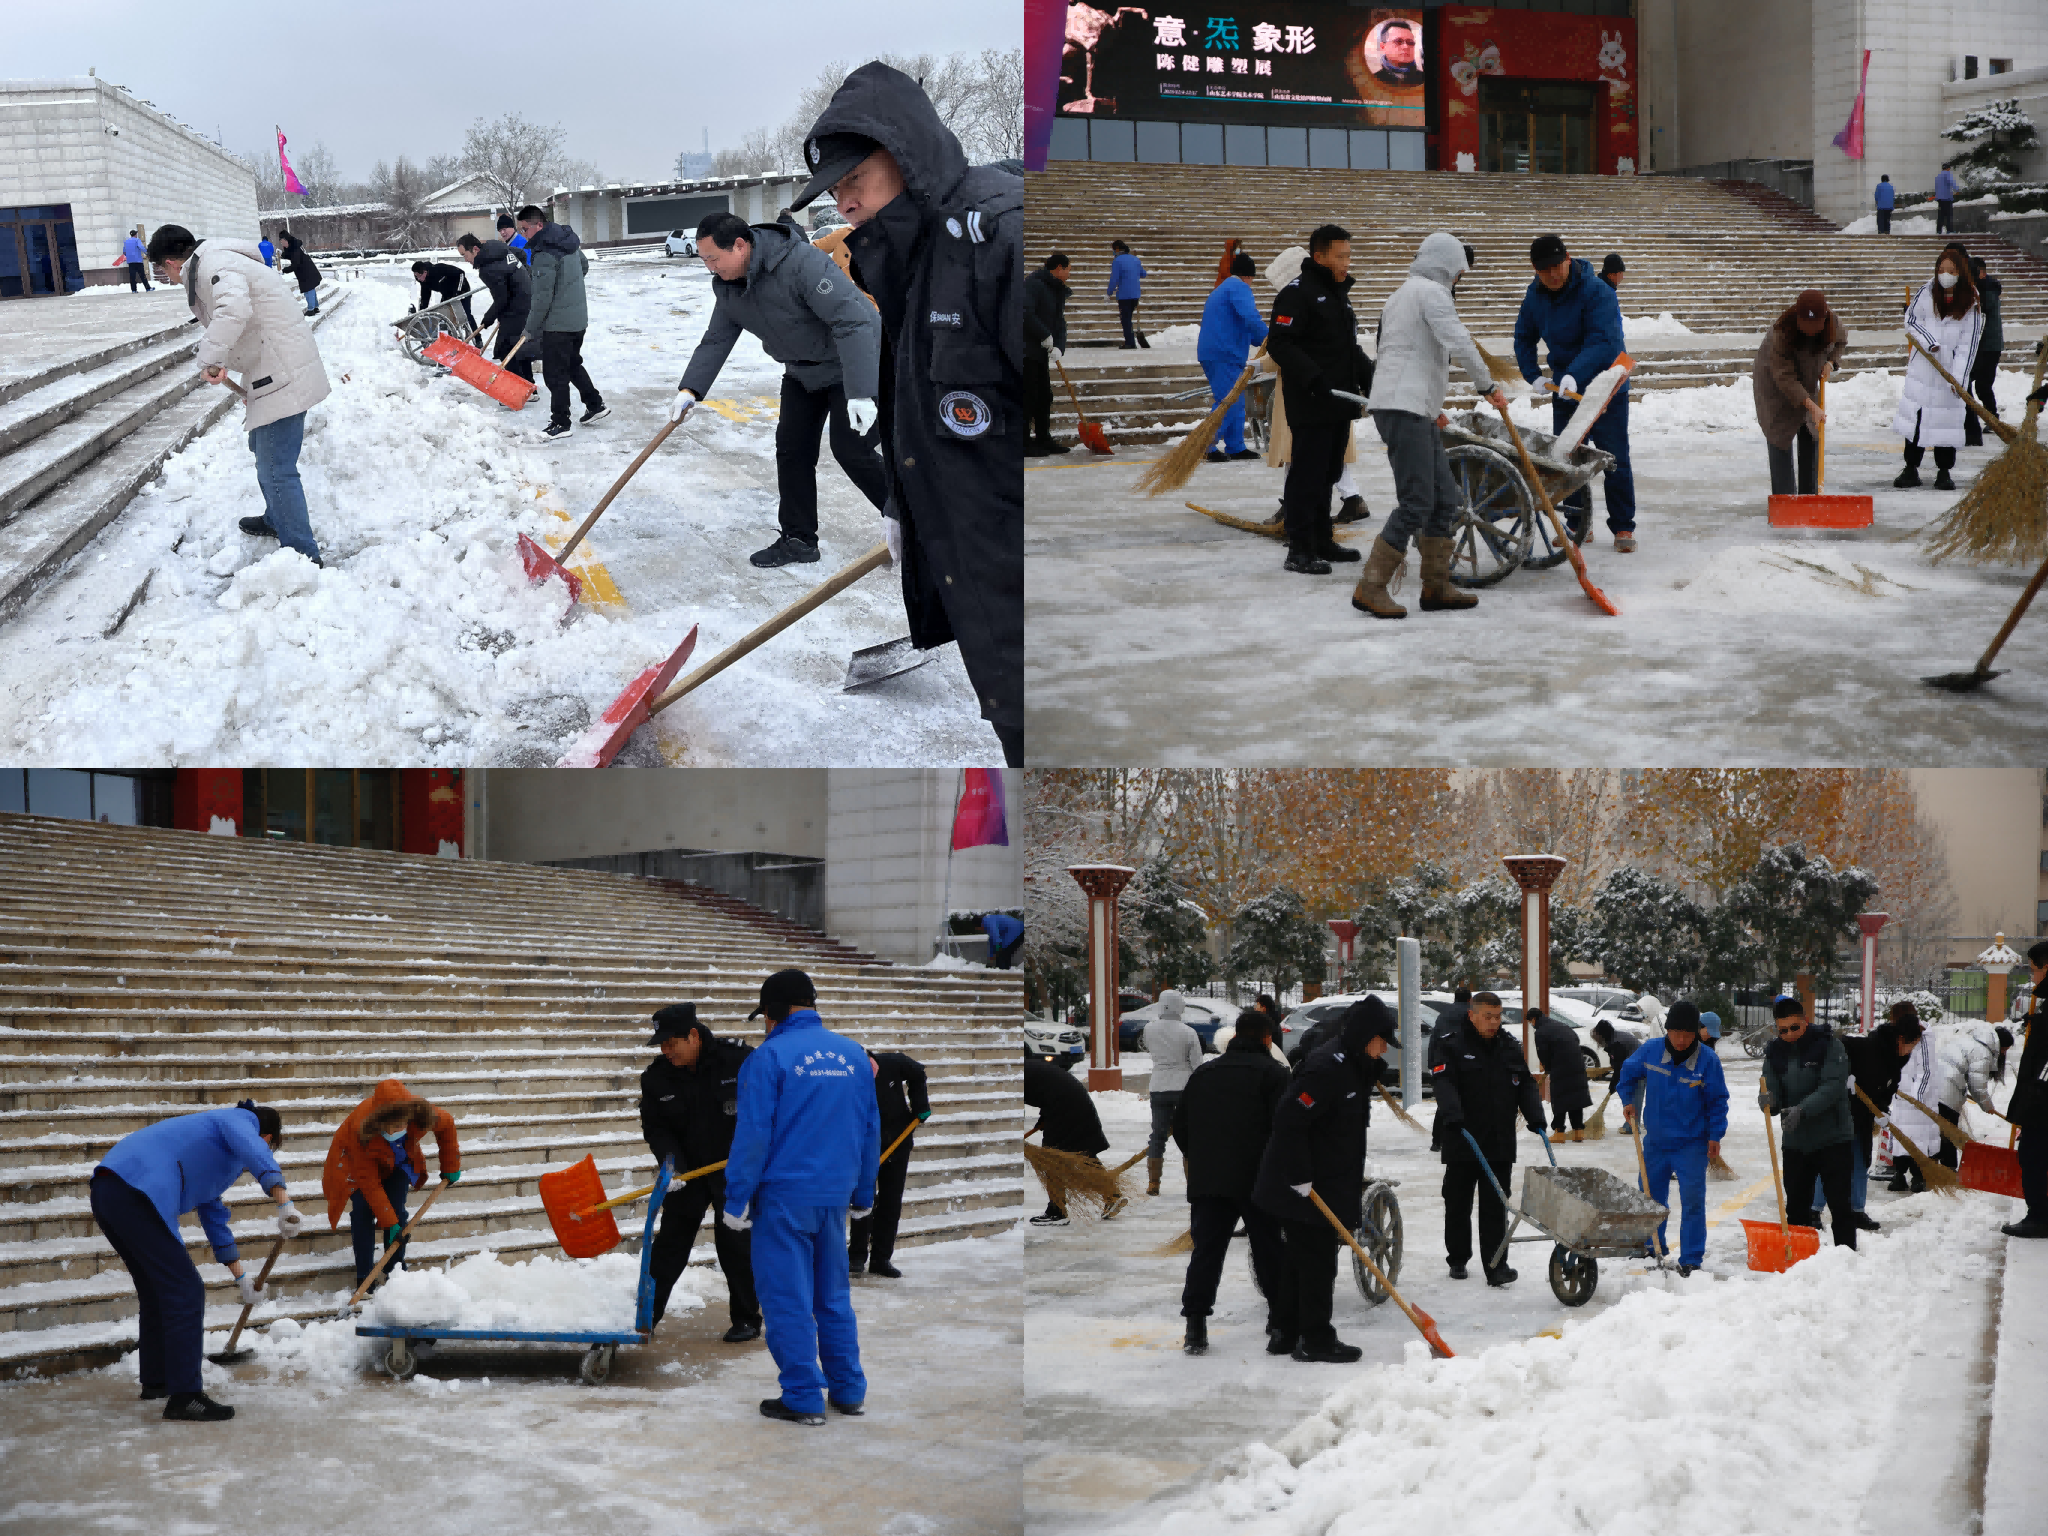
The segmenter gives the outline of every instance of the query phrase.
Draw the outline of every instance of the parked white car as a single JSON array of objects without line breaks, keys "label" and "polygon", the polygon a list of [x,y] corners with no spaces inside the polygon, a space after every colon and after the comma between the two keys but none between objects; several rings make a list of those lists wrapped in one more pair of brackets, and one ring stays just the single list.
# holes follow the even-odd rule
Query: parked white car
[{"label": "parked white car", "polygon": [[[1279,1044],[1291,1062],[1299,1058],[1303,1036],[1313,1026],[1336,1018],[1354,1004],[1369,996],[1376,997],[1392,1012],[1398,1016],[1399,1003],[1398,994],[1384,991],[1330,995],[1299,1006],[1286,1015],[1282,1023]],[[1419,1026],[1425,1043],[1433,1031],[1438,1013],[1451,1004],[1449,993],[1424,993],[1419,999]],[[1382,1060],[1398,1080],[1402,1053],[1397,1041],[1390,1046]],[[1426,1096],[1430,1092],[1426,1076],[1422,1087]]]},{"label": "parked white car", "polygon": [[696,257],[698,253],[696,237],[694,231],[674,230],[664,240],[664,252],[669,256]]},{"label": "parked white car", "polygon": [[1022,1042],[1027,1051],[1040,1056],[1078,1059],[1086,1053],[1086,1035],[1079,1028],[1053,1020],[1026,1018],[1022,1025]]}]

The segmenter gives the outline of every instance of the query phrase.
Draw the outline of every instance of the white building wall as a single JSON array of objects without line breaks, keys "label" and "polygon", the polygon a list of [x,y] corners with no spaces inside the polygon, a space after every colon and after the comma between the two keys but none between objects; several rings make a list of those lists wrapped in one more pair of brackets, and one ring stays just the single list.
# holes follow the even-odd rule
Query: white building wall
[{"label": "white building wall", "polygon": [[[2048,60],[2044,60],[2044,67],[2015,70],[1998,76],[1981,76],[1971,80],[1958,79],[1942,88],[1942,127],[1950,126],[1968,111],[1985,107],[1996,101],[2015,99],[2035,125],[2042,141],[2034,150],[2018,155],[2021,179],[2030,182],[2048,181]],[[1943,149],[1955,151],[1964,147],[1943,140]]]},{"label": "white building wall", "polygon": [[200,237],[257,239],[259,231],[255,174],[237,158],[114,85],[91,79],[0,82],[0,206],[70,203],[81,265],[88,270],[106,267],[119,255],[124,234],[139,222],[148,232],[165,223],[182,224]]},{"label": "white building wall", "polygon": [[953,852],[948,896],[948,855],[952,823],[962,782],[960,770],[872,769],[837,769],[830,774],[827,834],[827,928],[834,936],[886,958],[919,965],[932,958],[944,911],[1020,907],[1022,902],[1021,776],[1004,770],[1010,844]]}]

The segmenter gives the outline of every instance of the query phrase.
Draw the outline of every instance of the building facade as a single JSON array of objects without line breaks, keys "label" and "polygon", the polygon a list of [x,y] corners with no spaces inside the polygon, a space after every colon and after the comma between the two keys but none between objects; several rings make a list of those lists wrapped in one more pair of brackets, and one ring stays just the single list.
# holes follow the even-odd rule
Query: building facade
[{"label": "building facade", "polygon": [[[649,184],[613,184],[557,189],[545,203],[551,221],[569,224],[585,246],[655,243],[674,230],[694,231],[701,220],[713,213],[731,210],[751,223],[771,223],[800,191],[806,178],[777,173],[750,177],[734,177]],[[832,205],[823,200],[810,211],[813,220]]]}]

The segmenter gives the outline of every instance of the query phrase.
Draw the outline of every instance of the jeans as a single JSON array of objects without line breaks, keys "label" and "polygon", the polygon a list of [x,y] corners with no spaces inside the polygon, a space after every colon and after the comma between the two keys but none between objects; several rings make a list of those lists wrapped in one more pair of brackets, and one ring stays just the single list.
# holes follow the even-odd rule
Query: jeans
[{"label": "jeans", "polygon": [[[1475,1195],[1485,1177],[1480,1164],[1474,1160],[1461,1160],[1445,1164],[1442,1189],[1445,1206],[1445,1241],[1447,1262],[1464,1266],[1472,1256],[1472,1213]],[[1507,1231],[1507,1214],[1500,1199],[1490,1186],[1478,1198],[1478,1224],[1482,1266],[1491,1270],[1493,1257]],[[1511,1186],[1513,1163],[1490,1163],[1494,1178],[1504,1191]],[[1503,1253],[1502,1266],[1508,1261]]]},{"label": "jeans", "polygon": [[[1636,502],[1627,431],[1629,398],[1626,384],[1614,395],[1586,437],[1589,444],[1614,456],[1616,467],[1603,476],[1608,527],[1613,534],[1633,533],[1635,526]],[[1588,483],[1567,499],[1559,510],[1567,513],[1567,520],[1573,527],[1589,527],[1591,515],[1591,489]],[[1561,433],[1579,403],[1560,398],[1553,401],[1553,429]]]},{"label": "jeans", "polygon": [[1814,1226],[1817,1208],[1811,1203],[1793,1203],[1792,1196],[1809,1197],[1817,1181],[1826,1196],[1835,1246],[1857,1247],[1851,1195],[1851,1165],[1856,1155],[1852,1141],[1845,1141],[1810,1151],[1784,1148],[1784,1184],[1788,1192],[1787,1219],[1791,1225]]},{"label": "jeans", "polygon": [[318,312],[317,288],[310,288],[302,290],[305,307],[305,311],[309,316]]},{"label": "jeans", "polygon": [[90,1204],[96,1222],[128,1270],[138,1297],[138,1349],[141,1386],[176,1393],[196,1393],[202,1390],[201,1365],[205,1300],[205,1286],[183,1243],[148,1198],[111,1172],[97,1171],[90,1182]]},{"label": "jeans", "polygon": [[1403,554],[1411,537],[1451,538],[1461,503],[1440,433],[1433,419],[1408,411],[1376,410],[1371,414],[1377,432],[1386,446],[1395,482],[1396,505],[1378,537]]},{"label": "jeans", "polygon": [[[376,1265],[380,1228],[374,1213],[361,1191],[353,1191],[350,1198],[350,1220],[356,1283],[359,1287]],[[395,1168],[382,1181],[382,1190],[402,1228],[407,1218],[406,1201],[410,1186],[406,1175]],[[404,1263],[409,1240],[399,1245],[399,1250],[386,1267],[383,1278],[387,1278]]]},{"label": "jeans", "polygon": [[304,411],[252,429],[246,437],[256,461],[257,479],[265,504],[264,519],[283,545],[317,562],[322,556],[311,529],[308,509],[298,468],[306,418]]},{"label": "jeans", "polygon": [[[869,1216],[852,1220],[849,1231],[848,1257],[850,1266],[889,1263],[892,1257],[900,1222],[910,1156],[915,1143],[914,1136],[878,1167],[874,1206]],[[893,1133],[884,1141],[893,1140]]]},{"label": "jeans", "polygon": [[835,1402],[852,1405],[864,1402],[868,1386],[859,1359],[857,1322],[851,1305],[848,1263],[844,1242],[847,1207],[786,1204],[766,1191],[756,1195],[751,1233],[754,1275],[769,1350],[777,1365],[783,1404],[800,1412],[823,1413],[827,1391]]},{"label": "jeans", "polygon": [[147,267],[142,263],[128,263],[126,268],[132,294],[136,289],[139,281],[144,291],[154,291],[149,281]]},{"label": "jeans", "polygon": [[[1669,1184],[1675,1176],[1682,1205],[1679,1253],[1680,1264],[1697,1268],[1703,1261],[1707,1235],[1705,1182],[1708,1157],[1705,1141],[1667,1142],[1645,1141],[1643,1149],[1647,1175],[1646,1195],[1651,1199],[1668,1207]],[[1657,1227],[1657,1240],[1667,1250],[1666,1221]]]},{"label": "jeans", "polygon": [[1332,542],[1330,491],[1342,467],[1343,457],[1350,440],[1350,421],[1306,423],[1294,426],[1291,454],[1283,489],[1283,506],[1289,552],[1313,557]]},{"label": "jeans", "polygon": [[780,531],[815,545],[818,536],[816,471],[820,440],[829,421],[832,454],[853,484],[878,509],[884,504],[887,488],[885,471],[877,449],[879,424],[865,436],[855,433],[848,418],[845,391],[839,382],[813,391],[786,372],[782,379],[779,421],[775,429]]},{"label": "jeans", "polygon": [[1249,1238],[1255,1283],[1267,1304],[1267,1326],[1292,1339],[1297,1333],[1295,1288],[1280,1220],[1247,1198],[1209,1196],[1190,1199],[1190,1224],[1194,1245],[1186,1268],[1181,1313],[1184,1317],[1205,1318],[1213,1311],[1218,1284],[1237,1223],[1242,1218]]},{"label": "jeans", "polygon": [[1810,427],[1801,427],[1792,446],[1781,448],[1766,443],[1772,495],[1814,495],[1818,489],[1818,443]]},{"label": "jeans", "polygon": [[550,425],[565,428],[570,425],[570,388],[574,386],[587,410],[594,411],[603,406],[603,400],[581,361],[581,348],[584,332],[547,331],[541,335],[542,361],[550,403]]},{"label": "jeans", "polygon": [[711,1173],[671,1187],[663,1202],[660,1224],[649,1259],[649,1271],[655,1285],[651,1319],[661,1320],[675,1285],[686,1268],[699,1230],[708,1211],[712,1215],[714,1240],[718,1261],[727,1283],[732,1324],[759,1324],[762,1314],[755,1294],[750,1251],[750,1230],[734,1230],[716,1219],[716,1212],[723,1207],[724,1181],[722,1173]]},{"label": "jeans", "polygon": [[1147,1158],[1162,1158],[1169,1139],[1172,1117],[1182,1097],[1180,1090],[1161,1092],[1152,1092],[1149,1097],[1151,1128],[1146,1150]]},{"label": "jeans", "polygon": [[1142,332],[1136,329],[1134,317],[1140,301],[1136,299],[1120,299],[1117,302],[1124,340],[1122,345],[1127,349],[1139,346],[1149,347],[1149,341],[1145,339]]},{"label": "jeans", "polygon": [[[1218,429],[1219,445],[1227,452],[1234,454],[1244,451],[1244,427],[1246,415],[1245,395],[1241,393],[1223,418]],[[1218,405],[1231,392],[1244,371],[1244,365],[1209,361],[1201,364],[1211,390],[1213,399]]]}]

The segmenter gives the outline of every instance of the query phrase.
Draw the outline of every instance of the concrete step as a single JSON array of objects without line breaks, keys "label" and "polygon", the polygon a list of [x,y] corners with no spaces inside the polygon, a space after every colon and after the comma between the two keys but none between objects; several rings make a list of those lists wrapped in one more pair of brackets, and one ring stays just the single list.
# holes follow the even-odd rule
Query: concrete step
[{"label": "concrete step", "polygon": [[178,369],[157,373],[133,383],[0,459],[0,530],[12,524],[14,515],[165,409],[198,388],[197,374]]},{"label": "concrete step", "polygon": [[[530,1055],[556,1057],[599,1051],[634,1062],[652,1058],[640,1024],[628,1028],[593,1031],[506,1030],[445,1032],[360,1030],[278,1034],[217,1030],[186,1034],[93,1032],[0,1033],[0,1046],[12,1059],[71,1058],[70,1071],[101,1073],[110,1062],[147,1061],[168,1068],[187,1061],[214,1067],[229,1061],[246,1062],[268,1056],[270,1070],[318,1071],[335,1062],[366,1056],[377,1062],[420,1059],[447,1052],[448,1059]],[[914,1051],[930,1070],[939,1061],[1008,1061],[1015,1053],[1015,1040],[997,1033],[1011,1022],[1007,1016],[912,1028],[907,1016],[848,1014],[842,1031],[867,1039],[892,1039],[915,1045]],[[736,1036],[758,1043],[759,1034]]]},{"label": "concrete step", "polygon": [[10,452],[80,413],[173,365],[190,360],[198,346],[198,327],[183,325],[157,341],[124,352],[94,368],[79,370],[56,378],[0,405],[0,456]]},{"label": "concrete step", "polygon": [[10,404],[78,375],[95,372],[130,355],[183,336],[196,342],[198,327],[187,309],[172,306],[161,324],[118,339],[84,346],[64,357],[38,365],[0,381],[0,406]]}]

